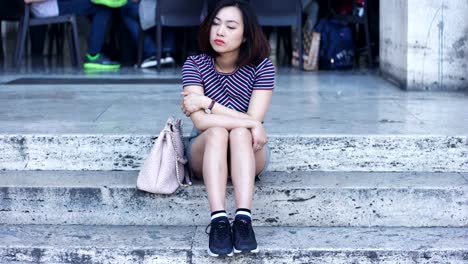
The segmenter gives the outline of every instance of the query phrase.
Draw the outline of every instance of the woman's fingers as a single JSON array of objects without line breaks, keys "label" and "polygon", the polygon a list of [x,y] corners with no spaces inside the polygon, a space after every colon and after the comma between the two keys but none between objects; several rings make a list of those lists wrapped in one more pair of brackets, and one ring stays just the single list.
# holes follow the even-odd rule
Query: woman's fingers
[{"label": "woman's fingers", "polygon": [[262,149],[262,144],[260,140],[258,140],[254,135],[253,139],[253,143],[252,147],[254,152],[256,152]]},{"label": "woman's fingers", "polygon": [[257,152],[263,149],[263,146],[259,145],[257,145],[253,147],[253,151],[256,152]]},{"label": "woman's fingers", "polygon": [[256,152],[263,149],[266,144],[266,140],[256,140],[258,141],[254,142],[253,147],[254,152]]},{"label": "woman's fingers", "polygon": [[191,115],[191,114],[190,110],[189,112],[187,108],[183,103],[181,106],[182,113],[183,112],[187,117]]},{"label": "woman's fingers", "polygon": [[191,115],[192,111],[189,110],[189,108],[188,110],[186,106],[182,104],[181,108],[183,113],[187,116],[187,117]]},{"label": "woman's fingers", "polygon": [[187,110],[191,110],[190,103],[189,103],[184,100],[185,101],[183,101],[181,106],[185,109]]}]

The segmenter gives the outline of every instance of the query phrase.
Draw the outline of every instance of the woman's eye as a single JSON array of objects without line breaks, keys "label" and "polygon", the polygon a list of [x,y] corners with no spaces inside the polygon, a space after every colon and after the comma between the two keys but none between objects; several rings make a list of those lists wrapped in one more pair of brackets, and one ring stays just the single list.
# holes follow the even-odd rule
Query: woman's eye
[{"label": "woman's eye", "polygon": [[236,28],[235,27],[229,26],[227,28],[232,30]]},{"label": "woman's eye", "polygon": [[213,22],[212,25],[219,25],[219,23],[215,22]]}]

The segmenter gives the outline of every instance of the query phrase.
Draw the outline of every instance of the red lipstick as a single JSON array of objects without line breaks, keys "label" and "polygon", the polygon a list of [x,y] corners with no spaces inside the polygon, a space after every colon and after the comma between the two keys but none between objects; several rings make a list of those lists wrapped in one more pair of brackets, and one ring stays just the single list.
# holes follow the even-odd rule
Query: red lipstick
[{"label": "red lipstick", "polygon": [[222,40],[220,39],[216,39],[215,38],[214,43],[218,45],[222,45],[226,43]]}]

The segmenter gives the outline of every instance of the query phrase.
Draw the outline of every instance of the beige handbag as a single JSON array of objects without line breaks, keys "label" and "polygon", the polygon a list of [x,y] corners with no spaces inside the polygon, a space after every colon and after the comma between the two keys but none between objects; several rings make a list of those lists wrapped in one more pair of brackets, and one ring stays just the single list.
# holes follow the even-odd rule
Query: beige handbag
[{"label": "beige handbag", "polygon": [[137,189],[147,192],[158,194],[170,194],[175,192],[179,186],[190,186],[192,183],[190,179],[189,172],[184,167],[187,163],[184,153],[184,147],[181,126],[181,120],[169,117],[164,128],[160,133],[149,155],[145,161],[139,173],[137,181]]}]

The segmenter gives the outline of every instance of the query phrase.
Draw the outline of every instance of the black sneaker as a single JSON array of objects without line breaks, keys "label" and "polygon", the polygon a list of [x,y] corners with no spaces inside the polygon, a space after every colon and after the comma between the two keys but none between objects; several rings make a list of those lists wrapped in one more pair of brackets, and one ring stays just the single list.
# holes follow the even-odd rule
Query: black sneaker
[{"label": "black sneaker", "polygon": [[252,226],[251,219],[247,217],[238,216],[233,223],[233,233],[234,253],[240,253],[244,252],[257,253],[259,252],[258,246]]},{"label": "black sneaker", "polygon": [[209,234],[209,243],[208,254],[215,257],[226,256],[233,256],[233,247],[231,231],[231,227],[229,221],[227,217],[219,217],[214,219],[211,223],[207,228],[211,226]]}]

